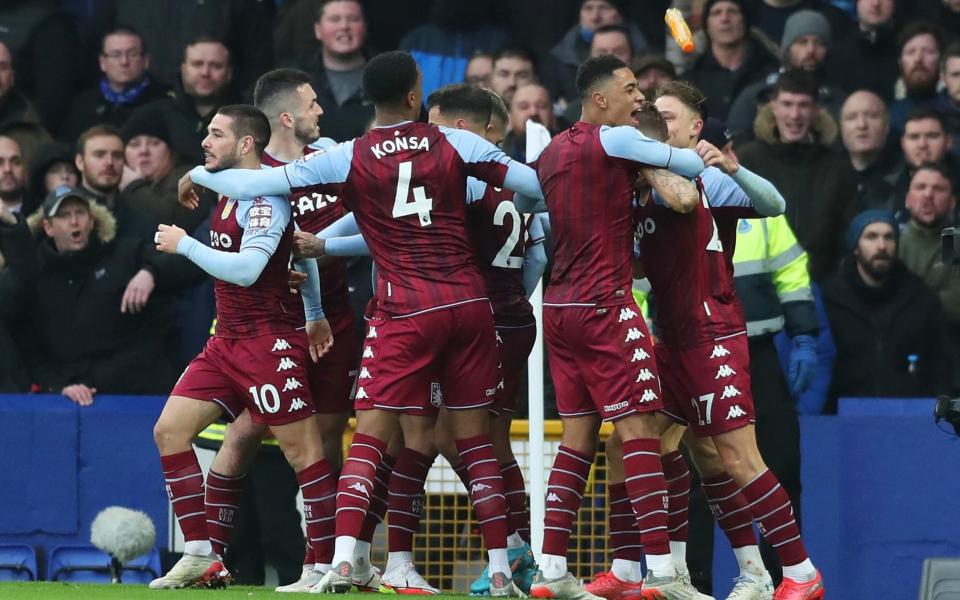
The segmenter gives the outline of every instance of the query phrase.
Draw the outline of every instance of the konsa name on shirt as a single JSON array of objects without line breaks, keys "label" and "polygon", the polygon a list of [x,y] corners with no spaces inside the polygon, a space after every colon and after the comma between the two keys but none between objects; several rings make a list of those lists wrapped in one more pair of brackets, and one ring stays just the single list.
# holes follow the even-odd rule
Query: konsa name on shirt
[{"label": "konsa name on shirt", "polygon": [[387,155],[402,151],[411,150],[422,150],[429,151],[429,140],[426,138],[421,138],[415,136],[401,137],[385,140],[371,147],[371,151],[378,160]]}]

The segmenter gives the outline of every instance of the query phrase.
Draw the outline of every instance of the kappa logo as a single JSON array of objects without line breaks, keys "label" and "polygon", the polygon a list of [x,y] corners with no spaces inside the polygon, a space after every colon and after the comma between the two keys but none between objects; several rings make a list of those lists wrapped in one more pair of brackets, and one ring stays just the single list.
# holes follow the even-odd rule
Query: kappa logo
[{"label": "kappa logo", "polygon": [[368,399],[369,397],[365,391],[363,387],[359,387],[356,394],[355,399]]},{"label": "kappa logo", "polygon": [[720,358],[728,356],[732,353],[722,345],[719,344],[714,346],[713,350],[709,358],[712,359]]},{"label": "kappa logo", "polygon": [[283,339],[276,339],[275,343],[271,351],[274,352],[286,350],[290,350],[292,347],[287,340]]},{"label": "kappa logo", "polygon": [[370,373],[367,367],[362,367],[360,370],[358,377],[360,379],[370,379],[371,377]]},{"label": "kappa logo", "polygon": [[649,369],[642,369],[637,378],[636,383],[644,382],[652,380],[655,377]]},{"label": "kappa logo", "polygon": [[291,401],[291,405],[287,412],[292,412],[296,411],[301,410],[307,406],[307,405],[301,398],[297,397]]},{"label": "kappa logo", "polygon": [[635,327],[630,327],[624,341],[624,343],[638,340],[644,337],[642,333],[639,329]]},{"label": "kappa logo", "polygon": [[[747,414],[739,405],[735,405],[730,408],[726,417],[726,420],[729,420],[743,417]],[[725,398],[726,391],[724,395]]]},{"label": "kappa logo", "polygon": [[724,377],[724,378],[732,376],[737,372],[728,365],[724,364],[719,367],[716,375],[714,380]]},{"label": "kappa logo", "polygon": [[443,403],[443,396],[441,388],[439,382],[431,382],[430,397],[430,401],[433,406],[439,408]]},{"label": "kappa logo", "polygon": [[363,483],[358,481],[348,486],[347,485],[348,489],[352,489],[362,493],[369,498],[369,492],[367,488]]},{"label": "kappa logo", "polygon": [[641,403],[650,402],[655,400],[659,398],[654,391],[650,389],[646,389],[642,395],[640,401]]},{"label": "kappa logo", "polygon": [[292,377],[286,379],[286,382],[282,391],[285,392],[301,388],[303,387],[302,383],[297,379]]},{"label": "kappa logo", "polygon": [[550,492],[547,496],[546,501],[549,502],[562,502],[562,499],[554,492]]},{"label": "kappa logo", "polygon": [[741,395],[741,393],[735,386],[731,385],[726,385],[720,399],[725,399]]},{"label": "kappa logo", "polygon": [[470,493],[473,495],[488,489],[494,489],[490,485],[478,482],[471,485]]},{"label": "kappa logo", "polygon": [[625,400],[611,405],[604,405],[603,408],[605,412],[614,412],[621,409],[625,408],[629,405],[629,401]]},{"label": "kappa logo", "polygon": [[287,357],[281,358],[277,369],[275,370],[278,372],[288,370],[297,367],[297,364],[291,359]]},{"label": "kappa logo", "polygon": [[376,326],[369,326],[368,331],[366,338],[369,339],[377,338]]},{"label": "kappa logo", "polygon": [[629,307],[625,307],[620,310],[618,322],[622,322],[630,320],[636,317],[637,313]]},{"label": "kappa logo", "polygon": [[374,354],[373,350],[371,346],[366,346],[364,349],[362,356],[364,358],[370,358],[370,359],[374,358]]},{"label": "kappa logo", "polygon": [[503,345],[503,341],[501,337],[500,332],[495,330],[496,343],[501,346]]},{"label": "kappa logo", "polygon": [[650,358],[650,356],[643,348],[639,348],[634,350],[633,356],[630,362],[636,362]]}]

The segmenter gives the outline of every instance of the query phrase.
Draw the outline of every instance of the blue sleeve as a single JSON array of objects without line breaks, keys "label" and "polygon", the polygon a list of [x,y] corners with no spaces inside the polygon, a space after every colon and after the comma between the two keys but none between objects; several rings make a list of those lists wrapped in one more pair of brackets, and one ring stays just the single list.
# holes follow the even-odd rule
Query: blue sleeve
[{"label": "blue sleeve", "polygon": [[549,216],[545,213],[533,215],[528,226],[528,244],[542,244],[546,236],[546,232],[549,227]]},{"label": "blue sleeve", "polygon": [[647,137],[631,126],[601,127],[600,136],[601,144],[608,155],[655,167],[665,168],[675,173],[691,179],[703,171],[704,163],[697,153],[690,149],[678,149]]},{"label": "blue sleeve", "polygon": [[[499,148],[481,137],[469,131],[440,126],[440,130],[465,163],[473,176],[496,186],[500,186],[536,199],[541,199],[543,196],[536,173],[533,169],[512,159]],[[507,168],[504,176],[503,167]]]},{"label": "blue sleeve", "polygon": [[770,181],[740,165],[733,179],[748,196],[757,212],[764,216],[777,216],[785,212],[785,200],[777,188]]},{"label": "blue sleeve", "polygon": [[325,240],[325,254],[331,256],[343,257],[364,256],[370,256],[370,251],[362,235],[358,234],[350,236],[329,238]]},{"label": "blue sleeve", "polygon": [[715,167],[711,166],[707,168],[699,175],[709,204],[712,208],[723,207],[752,207],[751,200],[743,189],[730,177]]},{"label": "blue sleeve", "polygon": [[509,165],[504,181],[503,187],[531,198],[539,200],[544,198],[543,194],[536,171],[530,167],[517,161],[512,161]]},{"label": "blue sleeve", "polygon": [[284,195],[290,193],[290,186],[283,167],[278,167],[258,170],[248,169],[231,169],[215,172],[211,172],[202,166],[194,167],[189,173],[191,180],[196,184],[212,190],[222,195],[237,199],[248,199],[260,196],[275,195]]},{"label": "blue sleeve", "polygon": [[528,246],[524,253],[523,262],[522,279],[527,298],[532,295],[541,279],[542,275],[547,263],[547,259],[543,243],[541,242]]},{"label": "blue sleeve", "polygon": [[[276,249],[290,219],[290,205],[284,198],[269,197],[256,201],[237,201],[237,221],[245,229],[238,253],[225,252],[213,249],[190,237],[183,237],[177,245],[177,253],[186,257],[215,278],[237,285],[247,287],[256,281]],[[241,171],[258,172],[245,169]]]},{"label": "blue sleeve", "polygon": [[481,200],[486,192],[487,183],[472,177],[468,177],[467,182],[467,187],[466,202],[468,205]]},{"label": "blue sleeve", "polygon": [[300,291],[304,306],[305,312],[306,321],[318,321],[324,319],[325,315],[322,306],[322,301],[319,272],[316,259],[299,259],[294,262],[294,268],[299,271],[307,274],[307,281],[301,286]]},{"label": "blue sleeve", "polygon": [[548,210],[544,198],[533,198],[519,193],[515,193],[513,202],[518,212],[523,213],[546,214]]},{"label": "blue sleeve", "polygon": [[339,143],[334,140],[330,138],[325,137],[321,137],[307,145],[308,147],[316,150],[327,150],[337,145]]},{"label": "blue sleeve", "polygon": [[333,184],[345,182],[349,174],[353,156],[354,141],[349,141],[333,147],[326,151],[309,154],[284,166],[284,170],[289,189],[303,188],[323,184]]},{"label": "blue sleeve", "polygon": [[316,233],[316,237],[326,239],[355,235],[360,233],[354,214],[351,212],[346,214],[319,232]]}]

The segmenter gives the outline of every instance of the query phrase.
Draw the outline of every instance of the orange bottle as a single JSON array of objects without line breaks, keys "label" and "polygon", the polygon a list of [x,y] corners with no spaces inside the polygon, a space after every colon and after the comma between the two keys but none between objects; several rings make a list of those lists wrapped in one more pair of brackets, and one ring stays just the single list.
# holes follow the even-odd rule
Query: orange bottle
[{"label": "orange bottle", "polygon": [[695,46],[692,33],[681,12],[675,8],[671,8],[666,11],[665,16],[665,21],[669,27],[673,38],[684,53],[694,52]]}]

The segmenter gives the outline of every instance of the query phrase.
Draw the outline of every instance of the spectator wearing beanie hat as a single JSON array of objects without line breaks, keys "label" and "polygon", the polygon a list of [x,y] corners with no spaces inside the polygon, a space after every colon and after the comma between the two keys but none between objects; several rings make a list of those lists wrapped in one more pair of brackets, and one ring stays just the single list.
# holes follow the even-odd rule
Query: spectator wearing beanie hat
[{"label": "spectator wearing beanie hat", "polygon": [[183,163],[171,146],[169,132],[163,120],[149,118],[149,113],[137,113],[128,122],[121,132],[124,142],[124,164],[120,195],[117,202],[135,210],[150,221],[154,228],[159,224],[176,224],[191,233],[206,217],[210,207],[202,207],[195,211],[186,210],[176,202],[178,180],[192,166]]},{"label": "spectator wearing beanie hat", "polygon": [[847,91],[827,81],[823,71],[832,46],[831,28],[829,22],[820,12],[812,10],[801,10],[792,14],[787,20],[780,46],[782,63],[779,70],[767,76],[765,80],[750,85],[741,92],[732,105],[727,120],[732,135],[741,142],[751,139],[754,120],[760,106],[767,103],[770,92],[782,73],[791,69],[801,69],[813,74],[818,85],[818,104],[826,109],[834,119],[838,119]]},{"label": "spectator wearing beanie hat", "polygon": [[76,187],[79,183],[79,174],[74,159],[74,151],[66,144],[55,142],[49,142],[37,148],[34,155],[29,164],[28,188],[29,196],[27,200],[28,205],[23,212],[30,215],[43,201],[48,193],[61,186]]},{"label": "spectator wearing beanie hat", "polygon": [[708,45],[703,55],[698,58],[684,77],[705,93],[708,115],[725,120],[731,104],[744,88],[753,83],[761,80],[778,67],[776,57],[751,34],[748,7],[743,0],[708,0],[704,7],[704,22]]},{"label": "spectator wearing beanie hat", "polygon": [[841,269],[826,281],[822,288],[824,303],[836,346],[837,354],[827,411],[835,412],[837,397],[868,396],[930,397],[949,388],[951,356],[944,335],[944,318],[938,297],[897,258],[899,226],[890,212],[867,209],[850,222],[846,237],[849,252]]}]

